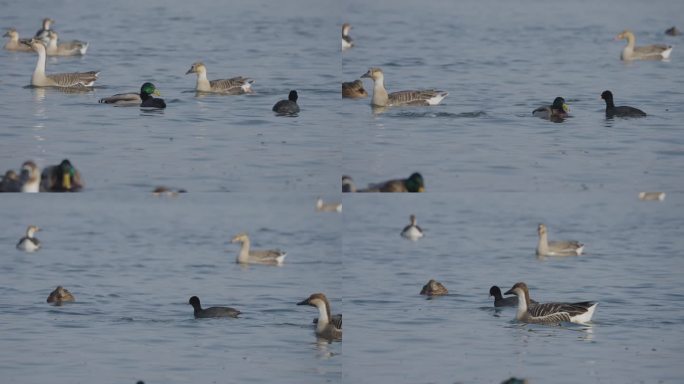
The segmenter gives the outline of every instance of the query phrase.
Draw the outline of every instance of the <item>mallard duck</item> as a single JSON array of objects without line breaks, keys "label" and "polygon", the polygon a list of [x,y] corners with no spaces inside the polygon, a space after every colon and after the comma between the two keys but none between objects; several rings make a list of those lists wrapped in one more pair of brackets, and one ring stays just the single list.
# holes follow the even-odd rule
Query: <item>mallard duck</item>
[{"label": "mallard duck", "polygon": [[70,162],[68,159],[64,159],[59,165],[54,165],[46,167],[41,174],[41,181],[40,190],[43,192],[79,192],[84,186],[80,173]]},{"label": "mallard duck", "polygon": [[19,34],[15,28],[9,28],[3,36],[4,37],[9,37],[9,41],[4,45],[4,49],[10,51],[31,52],[32,48],[26,44],[31,40],[29,39],[20,39]]},{"label": "mallard duck", "polygon": [[548,241],[547,232],[547,227],[543,224],[539,224],[538,229],[538,234],[539,238],[536,253],[539,256],[578,256],[582,254],[584,246],[585,245],[577,241]]},{"label": "mallard duck", "polygon": [[620,56],[621,60],[629,61],[632,60],[659,60],[668,59],[673,47],[669,45],[657,44],[642,46],[635,46],[636,39],[634,34],[629,30],[625,30],[617,35],[615,39],[620,40],[627,39],[627,44],[623,49]]},{"label": "mallard duck", "polygon": [[72,73],[65,73],[46,75],[46,48],[41,41],[34,38],[27,43],[38,55],[38,59],[31,81],[31,85],[38,87],[55,87],[78,88],[83,88],[92,87],[97,79],[99,71],[82,72]]},{"label": "mallard duck", "polygon": [[601,95],[601,97],[604,101],[605,99],[606,107],[605,113],[607,118],[620,117],[640,117],[647,116],[646,113],[636,108],[629,106],[615,106],[614,104],[612,91],[606,90]]},{"label": "mallard duck", "polygon": [[374,81],[373,94],[371,104],[378,107],[408,105],[420,105],[424,106],[431,105],[438,105],[448,94],[448,92],[433,90],[410,90],[394,92],[388,94],[384,86],[384,76],[383,71],[379,68],[370,68],[365,74],[360,77],[365,78],[370,78]]},{"label": "mallard duck", "polygon": [[531,304],[529,292],[527,285],[523,282],[518,282],[509,290],[504,294],[515,294],[518,298],[518,309],[516,315],[516,320],[527,323],[552,324],[558,324],[562,322],[568,322],[584,324],[590,321],[598,303],[589,301],[573,303],[555,303]]},{"label": "mallard duck", "polygon": [[317,308],[319,312],[319,316],[316,325],[315,333],[318,337],[329,340],[342,340],[342,334],[341,315],[339,324],[332,323],[331,307],[327,297],[322,293],[313,293],[306,299],[296,304],[299,305],[309,305]]},{"label": "mallard duck", "polygon": [[185,74],[196,73],[197,75],[196,90],[200,92],[206,92],[232,94],[252,93],[251,85],[254,81],[254,80],[240,76],[227,79],[208,80],[206,66],[201,62],[195,62]]},{"label": "mallard duck", "polygon": [[568,115],[569,107],[565,102],[564,98],[560,97],[556,97],[551,105],[542,106],[538,108],[533,111],[533,116],[538,117],[556,122],[560,122],[564,120]]},{"label": "mallard duck", "polygon": [[47,303],[53,303],[56,305],[60,305],[65,302],[74,302],[75,298],[71,292],[59,285],[56,289],[51,292],[47,299]]},{"label": "mallard duck", "polygon": [[353,99],[369,97],[366,91],[363,86],[363,82],[358,79],[352,82],[342,82],[342,98],[355,98]]},{"label": "mallard duck", "polygon": [[426,285],[424,285],[420,293],[420,295],[434,296],[447,295],[448,291],[445,286],[441,283],[431,278]]},{"label": "mallard duck", "polygon": [[195,318],[209,318],[228,317],[237,318],[241,312],[233,308],[229,307],[213,307],[202,309],[201,305],[200,300],[197,296],[192,296],[189,300],[188,304],[193,305],[194,315]]},{"label": "mallard duck", "polygon": [[89,44],[86,42],[76,40],[62,43],[58,43],[58,33],[54,31],[48,31],[47,35],[48,37],[48,42],[46,50],[48,56],[66,56],[85,55]]},{"label": "mallard duck", "polygon": [[342,26],[342,38],[341,42],[342,46],[342,50],[345,50],[350,48],[354,46],[353,39],[349,36],[349,32],[352,26],[348,23],[344,23]]},{"label": "mallard duck", "polygon": [[280,100],[273,106],[272,110],[279,115],[291,115],[296,114],[301,111],[297,103],[298,97],[297,91],[291,90],[288,96],[288,100]]},{"label": "mallard duck", "polygon": [[40,231],[40,228],[34,225],[29,225],[26,230],[26,235],[20,239],[16,246],[16,248],[22,251],[29,252],[34,252],[40,249],[41,245],[40,241],[33,236],[36,232]]},{"label": "mallard duck", "polygon": [[241,248],[236,259],[236,263],[247,264],[262,264],[281,265],[287,255],[287,253],[278,249],[272,250],[250,250],[250,239],[246,233],[241,233],[231,238],[231,243],[241,243]]},{"label": "mallard duck", "polygon": [[411,175],[408,179],[399,179],[391,180],[376,184],[371,185],[365,189],[358,190],[358,192],[424,192],[424,181],[422,175],[416,172]]},{"label": "mallard duck", "polygon": [[153,95],[159,96],[160,92],[153,83],[147,82],[142,85],[139,93],[123,93],[100,99],[98,103],[112,104],[116,106],[136,106],[154,108],[166,108],[165,100],[158,98],[154,98]]}]

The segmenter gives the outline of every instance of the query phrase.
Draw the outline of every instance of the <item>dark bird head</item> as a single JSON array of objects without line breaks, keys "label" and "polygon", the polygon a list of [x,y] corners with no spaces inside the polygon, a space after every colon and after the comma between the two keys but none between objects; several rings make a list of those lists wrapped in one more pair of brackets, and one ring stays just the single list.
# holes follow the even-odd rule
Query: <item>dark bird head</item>
[{"label": "dark bird head", "polygon": [[298,95],[296,90],[292,90],[289,92],[288,99],[289,100],[296,103],[298,99]]}]

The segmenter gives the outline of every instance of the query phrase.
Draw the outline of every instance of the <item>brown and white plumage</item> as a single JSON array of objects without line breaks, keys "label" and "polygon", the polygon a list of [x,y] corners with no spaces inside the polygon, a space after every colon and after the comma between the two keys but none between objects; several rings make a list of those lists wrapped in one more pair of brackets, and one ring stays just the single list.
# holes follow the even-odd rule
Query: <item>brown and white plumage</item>
[{"label": "brown and white plumage", "polygon": [[423,286],[420,295],[434,296],[447,295],[448,291],[446,287],[441,283],[433,279],[430,279],[427,284]]},{"label": "brown and white plumage", "polygon": [[46,75],[46,48],[44,44],[36,39],[31,39],[28,44],[38,55],[38,60],[31,81],[31,85],[38,87],[53,87],[76,88],[88,88],[93,86],[97,78],[99,71],[64,73]]},{"label": "brown and white plumage", "polygon": [[241,248],[236,259],[236,263],[247,264],[259,264],[280,265],[283,263],[287,253],[279,249],[269,250],[250,250],[250,239],[246,233],[241,233],[231,238],[231,243],[241,243]]},{"label": "brown and white plumage", "polygon": [[368,97],[368,93],[366,91],[363,86],[363,82],[358,79],[352,82],[342,82],[342,98],[353,98],[355,99]]},{"label": "brown and white plumage", "polygon": [[539,224],[538,229],[538,234],[539,238],[536,253],[539,256],[578,256],[582,254],[584,246],[585,245],[575,240],[565,241],[548,241],[547,229],[544,224]]},{"label": "brown and white plumage", "polygon": [[34,237],[35,232],[40,231],[40,228],[34,225],[29,225],[26,231],[26,235],[20,239],[16,246],[17,249],[22,251],[29,252],[34,252],[40,249],[41,245],[40,241]]},{"label": "brown and white plumage", "polygon": [[60,43],[58,41],[59,36],[57,32],[53,31],[49,31],[47,35],[48,37],[48,42],[46,50],[48,56],[66,56],[85,55],[90,43],[76,40]]},{"label": "brown and white plumage", "polygon": [[319,316],[316,325],[315,333],[318,337],[330,340],[342,340],[342,318],[340,314],[339,321],[332,322],[331,307],[326,296],[322,293],[313,293],[306,299],[296,304],[299,305],[307,305],[315,307],[319,310]]},{"label": "brown and white plumage", "polygon": [[23,163],[19,177],[20,191],[26,193],[35,193],[40,192],[41,174],[40,169],[34,162],[29,160]]},{"label": "brown and white plumage", "polygon": [[635,35],[629,30],[625,30],[617,35],[615,39],[620,40],[627,39],[627,44],[623,49],[621,53],[621,60],[629,61],[632,60],[659,60],[668,59],[673,47],[669,45],[659,44],[655,44],[643,46],[635,46],[636,40]]},{"label": "brown and white plumage", "polygon": [[518,321],[529,323],[548,324],[558,324],[562,322],[570,322],[582,324],[587,323],[592,317],[598,303],[589,301],[573,303],[553,303],[531,304],[529,292],[527,285],[523,282],[518,282],[509,290],[504,294],[513,294],[518,296],[518,309],[516,315]]},{"label": "brown and white plumage", "polygon": [[389,106],[412,105],[419,106],[438,105],[448,94],[448,92],[435,90],[408,90],[388,93],[384,86],[384,76],[383,71],[379,68],[370,68],[365,74],[360,77],[365,78],[371,78],[374,83],[371,105],[381,107]]},{"label": "brown and white plumage", "polygon": [[196,73],[197,77],[196,90],[200,92],[206,92],[232,94],[252,93],[251,85],[254,81],[254,80],[240,76],[227,79],[219,79],[208,81],[206,66],[201,62],[197,62],[192,64],[191,68],[185,74]]},{"label": "brown and white plumage", "polygon": [[45,44],[49,43],[48,42],[48,32],[51,31],[51,27],[54,22],[54,20],[50,18],[44,18],[42,22],[42,28],[36,32],[34,38],[40,40]]},{"label": "brown and white plumage", "polygon": [[67,289],[62,287],[63,286],[59,286],[51,292],[47,299],[47,303],[52,303],[56,305],[60,305],[65,302],[74,302],[75,298],[71,292]]},{"label": "brown and white plumage", "polygon": [[32,48],[26,44],[31,39],[20,39],[18,33],[15,28],[9,28],[3,36],[4,37],[9,37],[9,41],[4,45],[4,49],[9,51],[30,52],[32,51]]}]

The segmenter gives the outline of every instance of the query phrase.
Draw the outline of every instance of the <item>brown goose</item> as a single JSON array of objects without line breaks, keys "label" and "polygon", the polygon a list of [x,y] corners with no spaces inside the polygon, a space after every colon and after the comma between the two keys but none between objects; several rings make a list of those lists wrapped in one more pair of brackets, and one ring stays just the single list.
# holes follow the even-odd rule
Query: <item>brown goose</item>
[{"label": "brown goose", "polygon": [[384,76],[383,71],[379,68],[370,68],[365,74],[360,77],[365,78],[370,78],[374,81],[373,94],[371,104],[378,107],[408,105],[416,105],[420,106],[435,105],[439,104],[448,94],[447,92],[435,90],[408,90],[389,93],[385,90],[384,83]]},{"label": "brown goose", "polygon": [[31,79],[31,85],[38,87],[54,87],[77,88],[88,88],[93,86],[100,71],[81,72],[73,73],[65,73],[46,75],[46,48],[41,41],[34,38],[27,43],[38,55],[38,60]]}]

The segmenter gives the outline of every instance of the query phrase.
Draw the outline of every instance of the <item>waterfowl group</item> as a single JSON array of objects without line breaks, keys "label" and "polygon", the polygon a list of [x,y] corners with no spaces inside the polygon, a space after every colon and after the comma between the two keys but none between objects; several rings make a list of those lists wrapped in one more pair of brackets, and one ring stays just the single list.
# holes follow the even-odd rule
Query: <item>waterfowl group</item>
[{"label": "waterfowl group", "polygon": [[202,309],[201,305],[200,300],[197,296],[192,296],[189,300],[188,304],[193,306],[194,314],[194,318],[217,318],[226,317],[237,318],[240,313],[240,311],[230,307],[213,307]]},{"label": "waterfowl group", "polygon": [[547,229],[545,224],[538,224],[538,237],[539,235],[538,244],[536,250],[536,254],[539,256],[578,256],[582,254],[585,245],[577,241],[549,241],[548,238]]},{"label": "waterfowl group", "polygon": [[433,90],[407,90],[388,93],[384,86],[384,76],[383,71],[379,68],[371,68],[360,77],[365,78],[371,78],[374,84],[371,105],[379,107],[409,105],[438,105],[448,94],[448,92]]},{"label": "waterfowl group", "polygon": [[532,304],[527,285],[523,282],[518,282],[509,290],[504,294],[512,294],[517,296],[518,304],[516,318],[519,322],[542,324],[559,324],[563,322],[568,322],[581,324],[585,324],[591,320],[598,303],[589,301],[572,303],[542,303]]},{"label": "waterfowl group", "polygon": [[36,238],[34,236],[36,232],[40,231],[40,228],[34,225],[29,225],[26,230],[26,235],[20,239],[16,246],[17,249],[26,252],[34,252],[40,249],[41,245],[40,241]]},{"label": "waterfowl group", "polygon": [[298,94],[296,90],[290,90],[287,100],[281,100],[276,103],[271,109],[279,115],[293,115],[299,113],[300,109],[297,103],[298,98]]},{"label": "waterfowl group", "polygon": [[236,235],[231,239],[231,243],[241,243],[241,248],[236,258],[236,262],[242,264],[257,264],[280,265],[283,263],[287,253],[279,249],[267,250],[250,250],[250,237],[245,233],[241,233]]},{"label": "waterfowl group", "polygon": [[68,159],[64,159],[60,164],[47,166],[41,171],[34,161],[29,160],[23,163],[19,176],[12,170],[8,170],[0,182],[0,192],[23,192],[27,193],[46,192],[79,192],[84,186],[80,173],[71,163]]},{"label": "waterfowl group", "polygon": [[[499,287],[495,285],[490,288],[489,293],[490,297],[494,297],[494,306],[498,308],[499,307],[514,307],[518,305],[518,298],[515,296],[503,297],[502,293]],[[538,303],[530,298],[530,304],[536,304]]]},{"label": "waterfowl group", "polygon": [[65,302],[74,302],[75,298],[71,292],[65,288],[61,286],[57,286],[55,290],[50,293],[47,299],[47,303],[51,303],[56,305],[60,305]]},{"label": "waterfowl group", "polygon": [[201,92],[232,94],[252,93],[251,85],[254,81],[254,80],[240,76],[227,79],[208,80],[207,75],[207,70],[205,64],[201,62],[194,62],[186,74],[197,73],[196,91]]},{"label": "waterfowl group", "polygon": [[420,295],[435,296],[447,295],[448,291],[446,287],[441,283],[431,278],[422,288]]},{"label": "waterfowl group", "polygon": [[416,241],[424,236],[422,229],[417,225],[417,220],[415,215],[411,213],[410,217],[410,221],[409,225],[405,226],[402,231],[401,234],[402,237],[415,241]]},{"label": "waterfowl group", "polygon": [[615,37],[616,40],[627,40],[627,44],[623,49],[620,58],[625,61],[638,60],[661,60],[668,59],[671,53],[673,47],[671,45],[657,44],[642,46],[636,46],[636,39],[634,33],[629,30],[624,30]]},{"label": "waterfowl group", "polygon": [[326,296],[322,293],[313,293],[306,299],[296,304],[299,305],[309,305],[317,308],[319,312],[318,320],[316,322],[315,333],[317,337],[329,340],[342,340],[342,317],[339,315],[339,321],[333,322],[333,318],[331,315],[331,306]]}]

